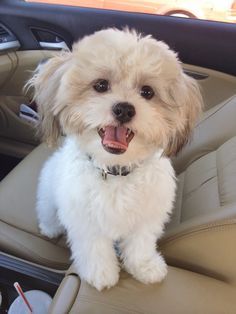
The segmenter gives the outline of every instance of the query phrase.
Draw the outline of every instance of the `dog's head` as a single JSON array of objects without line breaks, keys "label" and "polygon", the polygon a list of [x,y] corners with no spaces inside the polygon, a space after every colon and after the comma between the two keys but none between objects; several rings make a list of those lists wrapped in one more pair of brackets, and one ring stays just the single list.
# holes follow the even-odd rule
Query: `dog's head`
[{"label": "dog's head", "polygon": [[41,118],[41,131],[44,139],[50,144],[56,143],[60,133],[77,136],[82,149],[100,162],[107,164],[125,164],[144,159],[157,149],[163,149],[167,156],[175,155],[185,144],[194,125],[202,105],[201,97],[197,83],[191,78],[184,74],[180,63],[175,53],[164,43],[154,39],[150,36],[142,37],[133,31],[112,29],[106,29],[86,37],[74,45],[72,52],[64,53],[51,59],[39,69],[30,82],[35,88],[35,98],[38,105]]}]

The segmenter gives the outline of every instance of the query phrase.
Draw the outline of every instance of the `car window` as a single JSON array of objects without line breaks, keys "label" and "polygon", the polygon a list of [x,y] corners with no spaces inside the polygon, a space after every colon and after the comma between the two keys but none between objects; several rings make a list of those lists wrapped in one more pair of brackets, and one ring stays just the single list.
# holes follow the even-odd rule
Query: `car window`
[{"label": "car window", "polygon": [[45,3],[78,6],[82,7],[104,9],[144,13],[164,15],[188,18],[193,18],[225,22],[236,23],[236,0],[166,0],[24,0],[28,2],[41,2]]}]

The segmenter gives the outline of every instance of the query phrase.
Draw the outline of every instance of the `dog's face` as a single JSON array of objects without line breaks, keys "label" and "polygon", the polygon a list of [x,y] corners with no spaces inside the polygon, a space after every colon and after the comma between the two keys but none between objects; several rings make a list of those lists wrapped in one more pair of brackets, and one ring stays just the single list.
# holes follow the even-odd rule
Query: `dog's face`
[{"label": "dog's face", "polygon": [[134,32],[109,29],[94,33],[75,44],[72,51],[53,58],[43,65],[33,78],[32,83],[35,88],[35,99],[38,104],[41,117],[41,126],[43,137],[50,143],[54,143],[61,133],[77,136],[83,150],[99,162],[109,165],[116,164],[126,164],[139,161],[147,157],[158,149],[163,149],[167,156],[175,155],[186,142],[201,108],[201,98],[197,84],[193,79],[185,75],[175,54],[163,42],[157,41],[149,36],[143,38]]}]

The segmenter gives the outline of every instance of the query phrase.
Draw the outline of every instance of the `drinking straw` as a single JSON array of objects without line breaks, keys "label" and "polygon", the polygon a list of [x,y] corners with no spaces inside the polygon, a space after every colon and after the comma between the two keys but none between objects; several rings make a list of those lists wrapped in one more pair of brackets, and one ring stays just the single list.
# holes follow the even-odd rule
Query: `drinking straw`
[{"label": "drinking straw", "polygon": [[29,309],[30,313],[34,313],[33,312],[32,308],[27,299],[19,283],[17,282],[15,282],[14,285],[15,288],[20,297],[23,299],[24,303],[27,307]]}]

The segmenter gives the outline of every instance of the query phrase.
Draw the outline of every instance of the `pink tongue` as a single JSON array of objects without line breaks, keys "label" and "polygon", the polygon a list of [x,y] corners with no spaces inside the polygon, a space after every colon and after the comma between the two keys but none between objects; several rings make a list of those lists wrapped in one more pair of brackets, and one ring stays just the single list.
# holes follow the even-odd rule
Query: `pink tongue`
[{"label": "pink tongue", "polygon": [[120,148],[127,149],[128,145],[126,136],[127,130],[127,128],[122,126],[115,127],[113,126],[106,126],[105,129],[105,133],[102,141],[103,145],[110,147],[116,148]]}]

